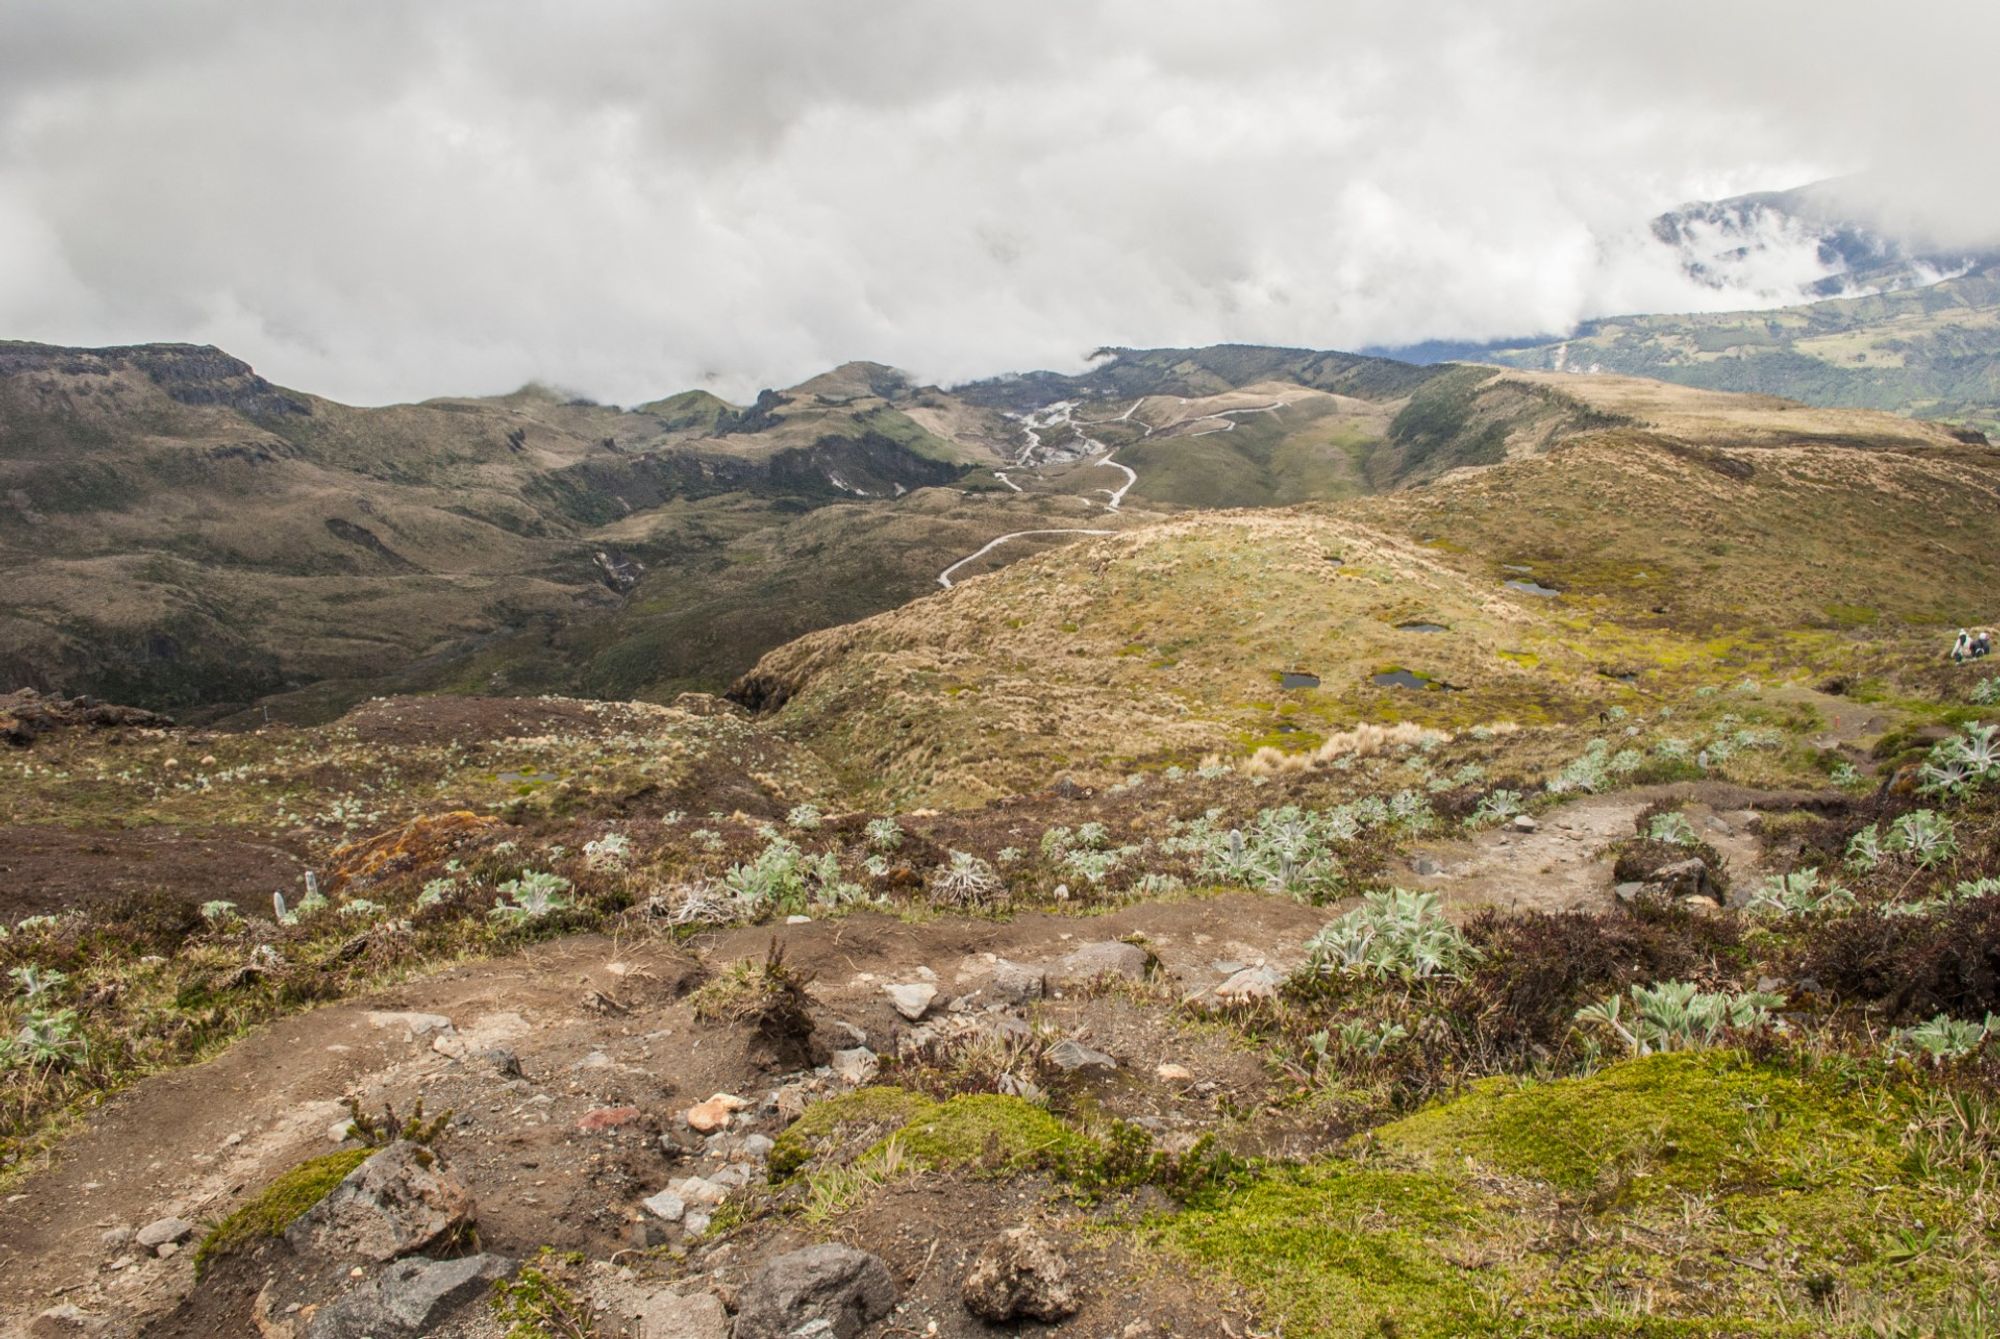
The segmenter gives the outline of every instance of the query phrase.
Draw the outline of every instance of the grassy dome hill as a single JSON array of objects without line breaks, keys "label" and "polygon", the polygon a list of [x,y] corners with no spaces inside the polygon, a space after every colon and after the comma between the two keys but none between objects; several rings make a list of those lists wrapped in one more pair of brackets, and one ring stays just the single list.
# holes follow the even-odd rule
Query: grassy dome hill
[{"label": "grassy dome hill", "polygon": [[[814,634],[768,654],[735,690],[849,772],[849,782],[899,803],[976,799],[1044,784],[1062,772],[1098,777],[1267,745],[1301,749],[1359,721],[1408,719],[1447,726],[1571,719],[1617,704],[1672,700],[1710,682],[1832,673],[1885,644],[1905,658],[1924,657],[1940,628],[1979,618],[2000,571],[2000,551],[1984,540],[2000,522],[1999,451],[1926,443],[1927,428],[1886,449],[1808,444],[1715,446],[1731,429],[1711,404],[1711,421],[1682,438],[1636,426],[1601,430],[1489,469],[1458,471],[1432,486],[1326,506],[1195,515],[1061,548],[864,622]],[[1317,676],[1317,686],[1283,686],[1290,670]]]}]

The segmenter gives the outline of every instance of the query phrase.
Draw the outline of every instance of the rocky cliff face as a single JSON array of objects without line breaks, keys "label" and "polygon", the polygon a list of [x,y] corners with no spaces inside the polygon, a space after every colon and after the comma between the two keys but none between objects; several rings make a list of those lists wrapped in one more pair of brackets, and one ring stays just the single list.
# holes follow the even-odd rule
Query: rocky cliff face
[{"label": "rocky cliff face", "polygon": [[155,344],[86,349],[26,343],[0,343],[0,377],[50,372],[71,376],[106,376],[124,368],[140,371],[180,404],[225,406],[251,417],[309,415],[310,405],[260,377],[249,364],[209,345]]}]

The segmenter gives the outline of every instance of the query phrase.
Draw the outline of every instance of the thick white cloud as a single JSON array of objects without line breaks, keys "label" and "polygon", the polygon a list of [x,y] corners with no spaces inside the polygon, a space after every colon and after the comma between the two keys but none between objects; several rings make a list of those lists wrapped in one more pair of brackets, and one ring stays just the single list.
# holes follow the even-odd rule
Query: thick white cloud
[{"label": "thick white cloud", "polygon": [[[1242,340],[1333,347],[1560,330],[1588,314],[1742,304],[1745,295],[1695,287],[1643,232],[1650,215],[1681,202],[1874,168],[1889,220],[1960,243],[2000,235],[2000,189],[1981,172],[2000,94],[1975,68],[1953,75],[1937,53],[1994,50],[2000,9],[1977,3],[1897,13],[1855,3],[1733,5],[1189,3],[1173,0],[1027,0],[979,7],[924,0],[573,0],[343,0],[342,4],[14,0],[0,19],[0,335],[71,342],[211,340],[286,383],[361,402],[510,387],[534,376],[628,403],[700,383],[736,397],[865,356],[942,381],[1032,366],[1076,366],[1092,346]],[[1754,278],[1774,291],[1811,272],[1811,260],[1780,251]]]}]

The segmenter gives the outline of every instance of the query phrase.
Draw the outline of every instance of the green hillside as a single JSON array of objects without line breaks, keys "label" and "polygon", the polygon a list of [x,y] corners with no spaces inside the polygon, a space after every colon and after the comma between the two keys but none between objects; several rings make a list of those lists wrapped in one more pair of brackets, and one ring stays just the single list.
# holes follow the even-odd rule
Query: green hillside
[{"label": "green hillside", "polygon": [[1712,389],[1773,394],[1821,406],[1871,408],[2000,430],[2000,273],[1978,271],[1929,286],[1764,311],[1619,317],[1585,323],[1571,340],[1493,347],[1477,355],[1483,360],[1520,368],[1615,371]]}]

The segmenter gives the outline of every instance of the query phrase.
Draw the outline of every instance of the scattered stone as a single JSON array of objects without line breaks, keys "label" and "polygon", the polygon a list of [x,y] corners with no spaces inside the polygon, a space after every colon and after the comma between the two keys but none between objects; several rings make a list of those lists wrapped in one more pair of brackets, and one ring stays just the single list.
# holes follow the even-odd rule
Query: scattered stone
[{"label": "scattered stone", "polygon": [[518,1055],[508,1048],[496,1047],[483,1052],[482,1058],[492,1069],[494,1073],[503,1078],[523,1078],[523,1072]]},{"label": "scattered stone", "polygon": [[1155,1073],[1157,1078],[1164,1082],[1191,1082],[1194,1076],[1191,1071],[1184,1066],[1176,1063],[1164,1063],[1156,1067]]},{"label": "scattered stone", "polygon": [[135,1235],[135,1229],[127,1224],[120,1224],[103,1232],[100,1237],[101,1244],[109,1252],[121,1251],[132,1243]]},{"label": "scattered stone", "polygon": [[685,1234],[691,1238],[698,1238],[706,1234],[712,1222],[712,1214],[705,1210],[689,1209],[682,1218],[682,1226]]},{"label": "scattered stone", "polygon": [[349,1139],[352,1126],[352,1118],[344,1116],[327,1127],[327,1134],[330,1142],[343,1143]]},{"label": "scattered stone", "polygon": [[1240,1001],[1275,998],[1283,982],[1283,977],[1275,968],[1265,965],[1246,968],[1237,972],[1213,989],[1212,993],[1215,998],[1226,1001]]},{"label": "scattered stone", "polygon": [[1151,957],[1140,946],[1120,941],[1103,941],[1084,945],[1063,956],[1053,965],[1048,974],[1050,981],[1058,986],[1077,985],[1108,977],[1136,981],[1144,978]]},{"label": "scattered stone", "polygon": [[753,1178],[753,1174],[746,1164],[738,1162],[727,1165],[713,1173],[707,1178],[710,1183],[727,1189],[736,1189],[748,1185]]},{"label": "scattered stone", "polygon": [[410,1141],[396,1141],[367,1159],[285,1232],[286,1240],[297,1252],[384,1262],[415,1252],[463,1229],[471,1220],[475,1202],[468,1188],[444,1168],[436,1152]]},{"label": "scattered stone", "polygon": [[936,986],[926,983],[884,985],[884,989],[896,1011],[910,1021],[919,1021],[929,1009],[937,994]]},{"label": "scattered stone", "polygon": [[576,1130],[585,1133],[602,1133],[630,1127],[643,1119],[643,1112],[636,1105],[592,1109],[576,1122]]},{"label": "scattered stone", "polygon": [[768,1259],[742,1291],[733,1339],[794,1339],[817,1321],[825,1323],[822,1332],[836,1339],[852,1339],[865,1327],[890,1314],[899,1294],[887,1267],[878,1256],[837,1244],[822,1244]]},{"label": "scattered stone", "polygon": [[1117,1066],[1115,1059],[1107,1054],[1084,1045],[1073,1039],[1066,1039],[1049,1048],[1044,1056],[1049,1063],[1066,1072],[1073,1072],[1084,1069],[1114,1070]]},{"label": "scattered stone", "polygon": [[729,1319],[720,1299],[712,1293],[680,1295],[667,1290],[644,1299],[637,1316],[638,1339],[730,1339]]},{"label": "scattered stone", "polygon": [[406,1259],[389,1264],[380,1274],[315,1312],[305,1332],[305,1339],[386,1339],[390,1336],[434,1335],[449,1312],[486,1295],[494,1281],[509,1276],[514,1262],[498,1255],[482,1254],[452,1260]]},{"label": "scattered stone", "polygon": [[844,1083],[854,1086],[861,1086],[872,1080],[878,1069],[878,1058],[874,1052],[864,1047],[834,1051],[829,1060],[829,1065],[835,1077]]},{"label": "scattered stone", "polygon": [[864,1047],[868,1045],[868,1035],[863,1029],[844,1021],[835,1021],[829,1029],[846,1041],[849,1047]]},{"label": "scattered stone", "polygon": [[376,1028],[403,1027],[413,1040],[454,1031],[452,1021],[443,1015],[415,1012],[377,1012],[368,1013],[368,1021]]},{"label": "scattered stone", "polygon": [[109,1319],[87,1313],[70,1303],[48,1309],[38,1315],[26,1331],[31,1339],[79,1339],[83,1336],[94,1336],[108,1334],[111,1324]]},{"label": "scattered stone", "polygon": [[176,1217],[163,1217],[141,1227],[130,1237],[138,1245],[157,1254],[161,1252],[161,1248],[182,1242],[192,1235],[195,1229],[195,1224]]},{"label": "scattered stone", "polygon": [[1661,866],[1652,872],[1648,881],[1662,886],[1671,894],[1684,897],[1701,896],[1712,896],[1715,890],[1707,865],[1700,858],[1690,858]]},{"label": "scattered stone", "polygon": [[645,1211],[666,1222],[678,1222],[682,1217],[686,1208],[684,1198],[670,1190],[665,1190],[643,1200],[640,1205]]},{"label": "scattered stone", "polygon": [[705,1144],[702,1137],[678,1124],[674,1124],[660,1134],[659,1143],[663,1154],[671,1162],[705,1153]]},{"label": "scattered stone", "polygon": [[671,1184],[670,1190],[684,1200],[687,1204],[713,1206],[721,1203],[727,1196],[728,1188],[714,1179],[696,1176],[685,1178]]},{"label": "scattered stone", "polygon": [[760,1134],[752,1134],[745,1137],[739,1151],[742,1156],[753,1161],[762,1162],[766,1160],[774,1147],[774,1142],[770,1137]]},{"label": "scattered stone", "polygon": [[812,918],[808,916],[797,914],[787,916],[785,924],[790,925],[799,925],[812,923]]},{"label": "scattered stone", "polygon": [[1435,858],[1427,855],[1420,855],[1413,858],[1411,862],[1412,871],[1419,876],[1429,877],[1442,875],[1445,871],[1444,864]]},{"label": "scattered stone", "polygon": [[1632,903],[1641,897],[1649,885],[1639,881],[1620,882],[1614,886],[1613,892],[1618,901],[1625,903]]},{"label": "scattered stone", "polygon": [[995,1324],[1024,1319],[1057,1322],[1074,1315],[1081,1307],[1068,1279],[1068,1262],[1032,1227],[1007,1229],[988,1241],[975,1258],[962,1286],[963,1305],[975,1316]]},{"label": "scattered stone", "polygon": [[707,1100],[692,1107],[685,1114],[685,1119],[690,1128],[704,1134],[711,1134],[727,1128],[734,1113],[751,1105],[744,1099],[729,1093],[717,1093]]},{"label": "scattered stone", "polygon": [[1525,814],[1515,816],[1511,822],[1511,826],[1515,831],[1523,833],[1533,833],[1539,829],[1539,823],[1532,817]]}]

